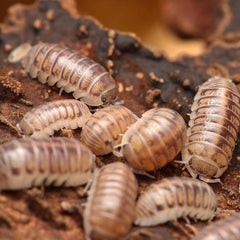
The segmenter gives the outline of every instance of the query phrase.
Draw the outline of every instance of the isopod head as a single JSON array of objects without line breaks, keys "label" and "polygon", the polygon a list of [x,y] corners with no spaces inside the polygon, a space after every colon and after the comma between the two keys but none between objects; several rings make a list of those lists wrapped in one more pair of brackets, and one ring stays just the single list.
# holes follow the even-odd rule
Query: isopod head
[{"label": "isopod head", "polygon": [[30,136],[34,133],[34,129],[33,126],[28,123],[23,119],[20,121],[21,122],[16,125],[17,127],[21,132],[22,133],[24,133],[24,135],[29,136]]},{"label": "isopod head", "polygon": [[187,148],[184,147],[182,150],[182,158],[186,160],[186,167],[192,177],[196,178],[198,176],[208,182],[212,181],[213,182],[217,182],[217,178],[216,180],[209,180],[213,177],[211,176],[217,177],[221,176],[221,172],[220,172],[218,167],[217,166],[223,166],[226,171],[228,165],[227,165],[225,160],[220,155],[216,160],[219,165],[215,165],[217,164],[215,162],[211,163],[203,158],[196,156],[190,156],[189,151],[188,153]]},{"label": "isopod head", "polygon": [[[74,98],[79,99],[88,105],[92,106],[96,106],[113,104],[118,98],[118,90],[114,80],[110,75],[111,74],[107,74],[103,80],[104,81],[100,82],[96,83],[103,86],[99,86],[99,88],[95,88],[95,92],[91,91],[91,93],[79,98],[78,95],[77,90],[76,93],[73,93]],[[100,95],[98,94],[101,92],[102,92]],[[105,83],[106,81],[106,85]],[[104,88],[104,92],[103,90]]]},{"label": "isopod head", "polygon": [[116,102],[116,101],[118,98],[118,90],[116,86],[112,86],[112,87],[106,90],[102,93],[100,97],[102,102],[102,105],[109,104]]}]

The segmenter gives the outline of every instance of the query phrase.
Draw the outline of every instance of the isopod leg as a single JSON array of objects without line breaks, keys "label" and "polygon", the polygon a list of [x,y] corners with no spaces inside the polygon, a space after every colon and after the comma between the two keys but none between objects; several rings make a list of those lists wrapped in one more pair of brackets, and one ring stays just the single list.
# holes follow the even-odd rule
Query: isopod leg
[{"label": "isopod leg", "polygon": [[194,173],[190,166],[188,162],[186,162],[185,166],[190,174],[193,178],[197,178],[198,175]]},{"label": "isopod leg", "polygon": [[45,187],[43,182],[40,187],[41,193],[41,194],[42,199],[45,195]]},{"label": "isopod leg", "polygon": [[215,179],[211,179],[203,177],[204,176],[199,176],[199,179],[207,183],[219,183],[223,184],[220,179],[220,178]]},{"label": "isopod leg", "polygon": [[183,172],[186,168],[186,163],[180,160],[174,160],[173,162],[181,164],[181,165],[184,164],[183,168],[182,166],[182,170]]},{"label": "isopod leg", "polygon": [[89,195],[88,194],[88,192],[91,186],[93,179],[93,177],[91,177],[87,183],[83,191],[83,196]]},{"label": "isopod leg", "polygon": [[59,91],[59,95],[60,97],[64,89],[64,87],[61,87]]},{"label": "isopod leg", "polygon": [[144,171],[133,169],[135,168],[131,168],[132,171],[136,174],[146,176],[152,179],[156,179],[156,177]]},{"label": "isopod leg", "polygon": [[215,219],[215,216],[219,214],[221,211],[220,207],[219,209],[218,207],[216,211],[208,221],[209,222],[213,220],[214,217]]},{"label": "isopod leg", "polygon": [[89,180],[86,185],[83,191],[83,195],[87,195],[88,190],[89,191],[92,184],[93,180],[96,176],[98,174],[99,170],[97,167]]},{"label": "isopod leg", "polygon": [[[119,145],[115,145],[112,149],[112,153],[116,156],[119,157],[123,157],[122,148],[122,144],[117,144]],[[115,150],[119,148],[120,148],[120,150]]]}]

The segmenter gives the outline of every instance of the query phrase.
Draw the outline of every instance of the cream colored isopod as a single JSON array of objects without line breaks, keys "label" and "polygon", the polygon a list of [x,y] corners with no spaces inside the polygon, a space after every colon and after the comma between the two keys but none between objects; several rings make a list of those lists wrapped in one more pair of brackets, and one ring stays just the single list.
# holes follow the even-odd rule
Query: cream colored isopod
[{"label": "cream colored isopod", "polygon": [[94,154],[99,155],[104,155],[112,152],[115,145],[119,145],[122,139],[122,135],[124,134],[128,127],[135,123],[138,118],[131,110],[122,105],[110,105],[95,112],[85,123],[82,128],[81,139],[83,143],[91,149]]},{"label": "cream colored isopod", "polygon": [[191,109],[192,111],[190,115],[189,128],[187,132],[187,139],[182,152],[182,159],[191,175],[196,178],[198,175],[201,180],[208,182],[218,182],[220,181],[219,177],[227,170],[229,162],[232,158],[232,154],[236,143],[240,122],[240,96],[237,88],[233,82],[229,79],[220,77],[214,77],[205,82],[199,89],[196,95]]},{"label": "cream colored isopod", "polygon": [[186,137],[186,123],[179,113],[169,108],[154,108],[145,112],[140,119],[129,127],[125,133],[122,140],[120,153],[116,151],[114,153],[118,156],[124,156],[128,162],[130,166],[137,170],[146,171],[152,171],[164,166],[175,158],[182,148]]},{"label": "cream colored isopod", "polygon": [[73,99],[66,99],[64,100],[58,100],[45,103],[34,108],[31,111],[27,112],[17,126],[20,130],[25,136],[38,137],[47,137],[54,134],[54,132],[60,129],[65,128],[75,129],[79,127],[82,127],[84,123],[88,120],[91,115],[91,113],[86,104],[77,100]]},{"label": "cream colored isopod", "polygon": [[18,190],[25,189],[36,186],[57,186],[70,187],[79,186],[87,183],[92,176],[92,174],[95,168],[95,155],[85,146],[80,142],[74,139],[62,138],[26,138],[13,140],[0,146],[0,190]]},{"label": "cream colored isopod", "polygon": [[201,220],[203,221],[211,219],[216,215],[217,207],[217,199],[215,194],[208,184],[196,179],[184,177],[174,177],[170,178],[166,178],[158,182],[151,184],[140,196],[137,202],[135,224],[142,226],[152,226],[164,223],[181,218],[185,218],[189,217],[195,220]]}]

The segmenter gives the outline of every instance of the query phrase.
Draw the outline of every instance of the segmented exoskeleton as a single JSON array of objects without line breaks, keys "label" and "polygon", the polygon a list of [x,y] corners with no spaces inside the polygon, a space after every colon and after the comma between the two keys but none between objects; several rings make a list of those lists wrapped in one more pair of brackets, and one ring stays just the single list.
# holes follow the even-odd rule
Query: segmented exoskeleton
[{"label": "segmented exoskeleton", "polygon": [[186,123],[178,112],[168,108],[154,108],[145,112],[140,119],[129,127],[123,136],[122,140],[120,154],[116,150],[114,153],[118,156],[124,156],[133,169],[144,171],[150,171],[155,170],[164,166],[168,163],[173,160],[176,155],[180,152],[184,143],[186,135]]},{"label": "segmented exoskeleton", "polygon": [[184,177],[173,177],[171,178],[165,178],[158,182],[151,184],[140,196],[137,202],[136,211],[136,215],[135,224],[143,226],[152,226],[181,218],[185,218],[189,217],[197,220],[207,220],[211,219],[215,216],[217,209],[217,199],[215,194],[211,188],[208,184],[196,179]]},{"label": "segmented exoskeleton", "polygon": [[27,113],[24,116],[17,126],[20,130],[25,136],[38,137],[47,137],[54,134],[54,130],[56,131],[63,128],[69,128],[74,129],[78,127],[82,127],[84,123],[88,120],[91,115],[91,113],[88,108],[84,103],[77,100],[71,99],[65,100],[59,100],[45,103],[45,104],[37,106]]},{"label": "segmented exoskeleton", "polygon": [[7,59],[11,62],[15,62],[21,60],[24,68],[29,73],[32,78],[37,78],[42,83],[48,83],[49,86],[56,84],[56,86],[67,92],[73,92],[74,98],[79,99],[85,103],[92,106],[97,106],[114,102],[118,96],[118,90],[115,82],[111,75],[106,71],[104,67],[78,52],[66,47],[50,43],[40,43],[32,47],[28,44],[24,44],[13,50]]},{"label": "segmented exoskeleton", "polygon": [[65,138],[24,138],[11,141],[0,146],[0,190],[17,190],[29,188],[35,186],[49,185],[56,186],[63,186],[67,187],[74,186],[78,186],[87,183],[90,178],[95,167],[95,157],[89,149],[77,140]]},{"label": "segmented exoskeleton", "polygon": [[127,165],[120,162],[117,162],[106,165],[100,169],[97,169],[95,173],[84,213],[84,228],[87,240],[93,239],[116,240],[124,239],[131,227],[135,214],[135,204],[137,193],[137,182],[134,175]]},{"label": "segmented exoskeleton", "polygon": [[112,152],[114,146],[120,144],[123,135],[129,126],[131,126],[137,120],[137,116],[131,111],[127,108],[122,105],[112,105],[101,109],[94,113],[85,123],[82,128],[81,138],[82,142],[92,150],[94,154],[99,155],[104,155]]},{"label": "segmented exoskeleton", "polygon": [[240,123],[240,96],[237,88],[233,82],[229,79],[218,77],[214,77],[205,82],[199,89],[196,95],[191,109],[192,111],[190,115],[189,128],[187,132],[187,140],[182,151],[182,159],[193,178],[199,176],[199,178],[208,182],[216,182],[220,181],[219,178],[226,170],[231,159],[233,150],[234,150]]}]

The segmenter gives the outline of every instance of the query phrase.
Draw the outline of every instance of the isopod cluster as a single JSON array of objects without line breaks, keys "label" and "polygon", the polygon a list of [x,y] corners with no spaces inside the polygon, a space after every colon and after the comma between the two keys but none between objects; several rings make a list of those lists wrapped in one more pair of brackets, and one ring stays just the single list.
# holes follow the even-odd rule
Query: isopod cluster
[{"label": "isopod cluster", "polygon": [[21,45],[10,53],[8,60],[11,62],[15,62],[19,60],[17,56],[21,55],[22,64],[26,72],[28,72],[32,78],[37,78],[42,83],[48,83],[49,87],[55,85],[68,93],[73,92],[73,97],[80,100],[89,105],[93,106],[97,106],[111,103],[117,100],[118,94],[118,90],[115,82],[111,75],[106,71],[104,67],[78,52],[66,47],[57,44],[45,43],[42,43],[32,46],[25,44]]},{"label": "isopod cluster", "polygon": [[114,147],[120,143],[122,139],[122,135],[126,132],[127,128],[131,126],[137,120],[137,116],[131,111],[127,108],[122,105],[110,105],[94,113],[85,123],[82,127],[81,139],[83,143],[87,146],[92,150],[94,154],[99,155],[104,155],[112,152]]},{"label": "isopod cluster", "polygon": [[95,168],[95,155],[85,146],[77,140],[65,138],[24,138],[11,141],[0,146],[0,190],[19,190],[41,185],[48,186],[63,186],[68,187],[73,186],[77,186],[85,184],[89,181]]},{"label": "isopod cluster", "polygon": [[240,123],[240,96],[237,88],[233,82],[229,79],[217,77],[214,77],[205,82],[199,89],[195,97],[191,110],[189,125],[190,127],[187,133],[187,139],[184,147],[182,150],[182,159],[185,163],[187,168],[192,176],[195,177],[200,176],[200,179],[210,182],[214,182],[219,181],[219,177],[225,172],[232,157],[232,152],[234,150]]},{"label": "isopod cluster", "polygon": [[[9,57],[10,62],[21,60],[24,68],[32,78],[36,78],[42,83],[47,83],[51,86],[55,85],[66,92],[73,92],[74,99],[52,101],[36,107],[29,111],[17,125],[20,131],[24,134],[24,138],[11,141],[0,146],[0,190],[18,190],[38,186],[58,186],[73,187],[85,184],[89,187],[88,196],[83,213],[83,222],[86,239],[118,240],[126,238],[133,224],[137,226],[153,226],[182,218],[205,221],[213,219],[218,211],[217,197],[207,182],[218,182],[219,178],[226,170],[231,159],[236,142],[240,123],[240,96],[237,88],[230,79],[215,77],[208,80],[199,88],[192,105],[188,130],[184,120],[180,114],[172,109],[157,107],[144,112],[140,118],[123,105],[108,105],[117,101],[118,95],[116,83],[109,73],[99,64],[75,51],[57,44],[41,43],[32,47],[28,44],[22,45],[11,53]],[[149,186],[138,196],[138,185],[133,170],[137,172],[154,171],[163,167],[175,159],[180,152],[184,164],[193,178],[181,177],[174,177],[164,178],[153,183]],[[210,225],[197,233],[193,240],[228,239],[239,239],[240,214],[233,216]],[[127,163],[118,162],[110,163],[98,169],[95,164],[95,155],[105,155],[112,153],[125,159]],[[81,128],[81,142],[77,140],[57,137],[50,137],[58,130],[64,128]],[[87,106],[104,106],[92,114]]]}]

